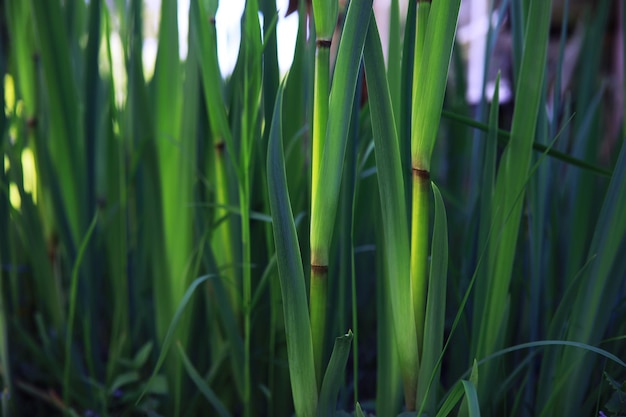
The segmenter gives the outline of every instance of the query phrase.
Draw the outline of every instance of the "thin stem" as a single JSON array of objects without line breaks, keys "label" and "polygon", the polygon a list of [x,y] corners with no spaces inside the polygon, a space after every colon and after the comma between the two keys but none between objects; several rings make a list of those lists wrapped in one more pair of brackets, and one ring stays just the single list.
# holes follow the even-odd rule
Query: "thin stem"
[{"label": "thin stem", "polygon": [[[353,370],[354,392],[354,402],[358,404],[358,370],[359,366],[358,359],[358,316],[357,301],[356,278],[354,243],[354,216],[352,216],[351,227],[350,247],[351,271],[351,288],[352,310],[352,320],[353,340],[352,344],[353,348]],[[356,201],[356,191],[354,194],[354,198]]]},{"label": "thin stem", "polygon": [[242,239],[243,263],[243,292],[244,328],[244,416],[248,417],[252,416],[251,388],[251,375],[250,370],[251,366],[250,357],[251,321],[251,270],[250,268],[251,262],[250,231],[249,220],[250,217],[248,199],[249,199],[249,180],[248,175],[244,175],[244,184],[239,188],[240,200]]}]

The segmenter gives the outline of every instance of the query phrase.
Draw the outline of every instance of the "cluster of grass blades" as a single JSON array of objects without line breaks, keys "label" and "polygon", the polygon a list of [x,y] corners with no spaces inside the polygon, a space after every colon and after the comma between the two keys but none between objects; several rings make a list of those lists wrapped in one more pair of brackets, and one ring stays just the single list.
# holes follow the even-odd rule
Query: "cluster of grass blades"
[{"label": "cluster of grass blades", "polygon": [[[217,56],[217,0],[190,0],[187,57],[180,60],[178,1],[162,0],[154,75],[146,75],[143,63],[143,2],[139,0],[9,1],[0,5],[0,146],[3,155],[0,188],[0,415],[112,416],[157,415],[282,416],[527,416],[624,414],[626,258],[622,256],[626,243],[626,127],[616,139],[607,137],[601,47],[614,9],[621,13],[615,24],[624,26],[626,7],[599,0],[575,31],[579,56],[571,85],[562,85],[570,32],[569,1],[565,0],[553,76],[547,67],[553,0],[505,0],[489,4],[497,23],[487,31],[486,69],[507,15],[512,39],[514,102],[510,125],[499,106],[499,76],[491,102],[466,105],[461,50],[454,45],[461,0],[424,0],[390,3],[388,45],[382,44],[372,0],[351,0],[345,7],[333,0],[298,1],[299,23],[293,64],[284,77],[278,68],[277,9],[273,0],[247,0],[241,21],[241,44],[234,73],[223,79]],[[594,157],[610,143],[616,143],[608,161]],[[613,40],[626,45],[623,32]]]}]

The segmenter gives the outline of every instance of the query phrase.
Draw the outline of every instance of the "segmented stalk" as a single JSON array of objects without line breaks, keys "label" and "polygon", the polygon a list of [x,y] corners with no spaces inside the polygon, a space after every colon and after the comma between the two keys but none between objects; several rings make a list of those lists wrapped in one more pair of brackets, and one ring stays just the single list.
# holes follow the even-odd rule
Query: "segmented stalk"
[{"label": "segmented stalk", "polygon": [[430,182],[429,165],[430,155],[423,155],[423,150],[417,145],[420,129],[416,129],[416,115],[421,110],[420,106],[429,105],[423,102],[422,97],[419,93],[423,78],[420,73],[422,62],[424,58],[424,43],[430,8],[430,1],[418,1],[414,60],[413,83],[413,98],[412,143],[411,147],[412,157],[412,198],[411,221],[411,257],[410,261],[411,279],[411,291],[416,329],[418,352],[422,351],[427,288],[427,261],[429,250],[428,235],[429,215],[428,206],[430,191]]},{"label": "segmented stalk", "polygon": [[415,319],[418,350],[421,354],[423,345],[426,304],[427,283],[428,277],[427,261],[429,250],[429,207],[430,185],[430,176],[428,171],[419,169],[414,167],[412,178],[412,202],[411,225],[411,256],[410,260],[411,280],[411,290]]},{"label": "segmented stalk", "polygon": [[319,389],[322,381],[322,370],[323,352],[325,331],[328,270],[328,248],[321,248],[313,232],[316,222],[328,221],[324,213],[316,212],[313,207],[317,198],[317,191],[320,180],[320,167],[323,154],[328,116],[330,84],[330,49],[337,18],[338,8],[336,0],[320,0],[313,2],[314,17],[316,21],[316,49],[314,83],[314,99],[312,141],[312,154],[311,161],[312,167],[311,258],[310,302],[311,326],[316,378]]},{"label": "segmented stalk", "polygon": [[219,222],[214,233],[213,242],[213,250],[216,256],[222,262],[218,267],[223,268],[222,274],[226,281],[226,287],[232,308],[236,315],[240,318],[241,308],[241,299],[239,291],[239,284],[237,281],[233,266],[234,260],[232,236],[229,219],[223,219],[230,214],[227,209],[219,206],[225,206],[229,204],[229,199],[228,192],[229,188],[225,160],[225,142],[219,139],[214,146],[215,154],[214,164],[215,182],[215,201],[217,205],[215,212],[215,221]]}]

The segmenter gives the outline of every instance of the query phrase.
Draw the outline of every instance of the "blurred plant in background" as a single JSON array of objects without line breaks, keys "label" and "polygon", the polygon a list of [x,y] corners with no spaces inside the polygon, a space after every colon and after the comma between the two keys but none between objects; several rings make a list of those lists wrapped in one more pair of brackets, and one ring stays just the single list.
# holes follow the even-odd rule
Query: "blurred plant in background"
[{"label": "blurred plant in background", "polygon": [[[0,142],[3,158],[0,175],[0,408],[3,416],[24,415],[120,416],[141,415],[297,416],[368,415],[488,416],[617,415],[624,414],[626,262],[626,161],[624,117],[624,4],[620,1],[505,0],[489,2],[451,0],[389,1],[388,16],[374,15],[372,0],[290,2],[298,21],[293,61],[287,74],[280,70],[277,37],[278,12],[274,0],[247,0],[241,19],[241,41],[233,71],[224,78],[218,55],[218,0],[190,0],[188,11],[173,0],[162,0],[158,30],[147,31],[142,1],[4,1],[0,6]],[[153,69],[144,57],[151,33],[158,37]],[[484,23],[473,33],[467,14]],[[180,39],[180,21],[188,22],[187,39]]]}]

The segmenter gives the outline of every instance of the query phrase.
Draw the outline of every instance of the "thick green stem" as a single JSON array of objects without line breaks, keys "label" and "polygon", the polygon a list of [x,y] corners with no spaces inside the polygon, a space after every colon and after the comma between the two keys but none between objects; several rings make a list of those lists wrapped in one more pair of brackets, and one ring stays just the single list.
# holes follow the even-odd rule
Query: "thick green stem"
[{"label": "thick green stem", "polygon": [[325,329],[326,315],[328,266],[321,266],[311,265],[310,292],[311,303],[310,306],[311,328],[315,369],[317,385],[319,390],[323,378],[322,367]]},{"label": "thick green stem", "polygon": [[[329,97],[329,93],[330,89],[329,85],[330,45],[330,41],[318,40],[317,45],[315,64],[314,93],[314,103],[312,137],[312,154],[311,158],[312,172],[312,185],[318,184],[319,179],[319,170],[323,154],[324,145],[328,115]],[[312,186],[312,201],[315,201],[315,191],[317,187]]]},{"label": "thick green stem", "polygon": [[430,181],[429,172],[415,168],[413,170],[413,177],[411,236],[411,257],[410,261],[411,279],[411,291],[417,336],[418,352],[422,352],[427,294],[427,284],[428,280],[427,267],[428,249],[429,207]]},{"label": "thick green stem", "polygon": [[[312,133],[312,194],[311,231],[317,222],[326,221],[321,214],[313,210],[313,205],[317,198],[316,192],[320,179],[320,166],[323,155],[329,104],[329,78],[330,50],[331,40],[318,39],[317,43],[315,64],[313,128]],[[323,378],[322,365],[325,329],[328,269],[328,249],[319,247],[313,233],[311,233],[311,270],[310,293],[310,304],[311,326],[316,378],[319,389]]]},{"label": "thick green stem", "polygon": [[428,147],[424,147],[425,139],[418,124],[419,115],[424,111],[424,106],[429,106],[431,99],[425,98],[422,93],[424,80],[423,66],[426,32],[431,6],[430,1],[420,0],[417,5],[416,36],[414,54],[412,103],[412,134],[411,139],[412,171],[411,249],[410,260],[411,282],[411,296],[415,321],[418,351],[422,352],[424,332],[424,324],[427,295],[428,226],[429,222],[428,199],[430,192],[430,178],[429,174],[430,154]]}]

